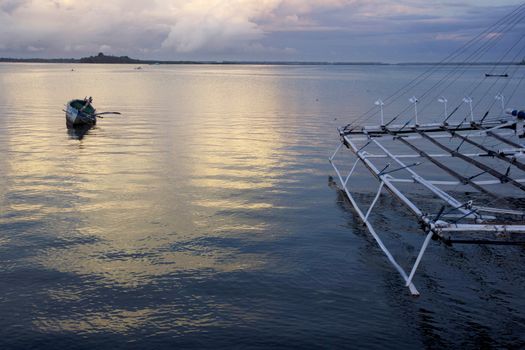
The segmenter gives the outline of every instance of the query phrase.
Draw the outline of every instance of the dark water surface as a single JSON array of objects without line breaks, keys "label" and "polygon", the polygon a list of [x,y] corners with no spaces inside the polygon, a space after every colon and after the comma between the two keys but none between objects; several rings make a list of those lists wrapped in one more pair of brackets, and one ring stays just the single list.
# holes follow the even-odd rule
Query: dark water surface
[{"label": "dark water surface", "polygon": [[[413,298],[331,180],[333,170],[327,161],[338,142],[335,129],[426,68],[422,67],[310,66],[146,66],[141,71],[125,65],[77,65],[0,64],[0,349],[233,348],[366,348],[519,347],[525,345],[525,250],[518,247],[447,247],[438,243],[431,244],[415,280],[422,297]],[[385,240],[401,264],[408,267],[423,239],[410,215],[386,194],[381,200]],[[67,100],[92,95],[98,111],[121,111],[123,116],[107,116],[85,134],[67,130],[62,109]],[[474,67],[457,83],[467,85],[485,70]],[[523,102],[523,92],[512,98]]]}]

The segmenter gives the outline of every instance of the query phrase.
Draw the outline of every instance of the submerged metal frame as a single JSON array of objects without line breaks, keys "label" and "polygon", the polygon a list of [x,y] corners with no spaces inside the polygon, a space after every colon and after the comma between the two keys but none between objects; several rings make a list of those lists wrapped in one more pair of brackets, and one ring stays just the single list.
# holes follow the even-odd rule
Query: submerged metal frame
[{"label": "submerged metal frame", "polygon": [[[513,221],[494,224],[485,222],[497,217],[480,213],[504,214],[521,216],[523,220],[525,213],[519,210],[474,205],[473,201],[462,202],[437,186],[442,185],[469,185],[479,191],[491,194],[483,186],[505,183],[509,183],[523,191],[525,179],[516,179],[504,174],[472,158],[487,156],[495,157],[507,161],[510,165],[522,170],[522,163],[516,160],[516,155],[524,155],[525,147],[509,140],[507,144],[516,147],[496,152],[474,142],[470,142],[472,138],[483,136],[500,140],[520,132],[523,120],[517,118],[512,120],[499,120],[478,124],[473,122],[454,125],[443,124],[407,125],[387,127],[383,125],[350,129],[347,127],[338,129],[342,141],[329,159],[338,177],[344,192],[358,215],[385,255],[404,280],[412,295],[420,295],[413,283],[413,279],[432,237],[438,238],[448,243],[484,243],[503,244],[496,241],[462,240],[453,241],[444,236],[444,232],[491,232],[495,234],[525,233],[525,222]],[[385,188],[416,216],[426,235],[409,273],[400,266],[378,235],[369,218],[384,188]],[[352,192],[347,185],[359,163],[363,164],[380,183],[375,196],[365,213],[359,206]],[[395,183],[419,183],[444,203],[441,211],[435,215],[426,214],[411,200],[403,192]],[[497,179],[494,180],[475,180],[453,172],[434,158],[455,157],[478,167]],[[448,172],[456,181],[434,181],[425,179],[412,168],[422,163],[407,164],[401,159],[422,158]],[[457,150],[450,150],[436,139],[457,137],[474,145],[484,153],[463,153]],[[348,174],[344,179],[334,160],[344,144],[356,158]],[[394,154],[380,141],[382,137],[401,138],[408,147],[419,152],[415,154]],[[422,151],[405,140],[424,139],[443,149],[447,153],[431,154]],[[372,161],[378,158],[388,158],[400,167],[393,170],[387,169],[391,163],[381,170]],[[458,213],[456,221],[447,221],[446,218],[455,216],[442,213],[447,205]],[[373,144],[381,150],[382,154],[370,154],[364,150],[369,144]],[[408,172],[411,178],[395,178],[391,174],[402,170]],[[462,219],[472,219],[475,223],[457,223]],[[367,141],[360,149],[355,142]],[[495,133],[495,130],[510,129],[509,131]],[[502,243],[524,244],[524,242],[506,242]],[[458,131],[466,132],[459,135]]]}]

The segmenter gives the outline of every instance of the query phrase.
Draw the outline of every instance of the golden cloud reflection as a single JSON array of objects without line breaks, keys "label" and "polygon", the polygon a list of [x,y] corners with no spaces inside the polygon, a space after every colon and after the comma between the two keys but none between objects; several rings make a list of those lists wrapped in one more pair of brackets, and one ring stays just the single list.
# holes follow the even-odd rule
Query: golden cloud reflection
[{"label": "golden cloud reflection", "polygon": [[[8,166],[2,170],[10,181],[9,217],[1,218],[2,222],[12,224],[35,223],[38,229],[26,233],[50,243],[26,259],[45,269],[91,277],[97,281],[131,288],[150,283],[159,277],[182,271],[199,270],[226,272],[262,268],[265,255],[242,252],[238,247],[214,243],[231,238],[250,239],[267,231],[266,223],[256,213],[283,208],[270,197],[256,198],[245,194],[249,192],[271,193],[280,182],[285,181],[280,158],[286,145],[279,128],[279,120],[275,113],[284,102],[276,88],[275,76],[270,74],[251,79],[238,67],[234,75],[226,68],[205,68],[216,72],[209,77],[202,74],[201,68],[187,67],[137,73],[124,66],[106,67],[78,67],[75,72],[55,66],[32,73],[27,71],[9,80],[20,88],[6,89],[3,99],[21,102],[5,138],[9,154]],[[120,106],[126,119],[103,119],[81,140],[71,139],[66,129],[61,106],[73,96],[84,96],[86,91],[103,105]],[[243,210],[243,217],[222,213],[225,209],[232,211]],[[32,114],[35,122],[28,126],[25,117]]]},{"label": "golden cloud reflection", "polygon": [[209,187],[213,188],[232,189],[240,190],[255,189],[271,189],[273,184],[269,181],[268,183],[255,182],[241,181],[223,180],[204,177],[202,178],[196,178],[192,179],[192,185],[196,187],[201,187],[205,188]]},{"label": "golden cloud reflection", "polygon": [[[158,309],[146,308],[130,310],[124,309],[115,309],[105,312],[89,312],[77,315],[73,318],[65,318],[38,317],[32,322],[35,328],[46,333],[61,333],[65,332],[86,333],[105,333],[110,332],[124,334],[132,332],[139,328],[155,326],[157,335],[167,332],[171,334],[175,332],[191,332],[197,327],[207,327],[218,326],[223,327],[232,322],[218,316],[205,307],[192,308],[191,313],[182,313],[189,305],[167,303],[158,305]],[[212,305],[215,310],[232,310],[238,317],[234,322],[238,322],[238,318],[243,318],[245,322],[253,321],[262,318],[254,313],[247,314],[234,305],[226,303],[220,303],[215,300],[198,300],[199,304]],[[168,322],[164,321],[167,312],[173,313]]]},{"label": "golden cloud reflection", "polygon": [[204,200],[198,200],[194,201],[195,205],[209,208],[224,209],[241,209],[248,210],[267,209],[275,207],[270,203],[263,203],[265,202],[258,203],[242,201],[237,201],[229,199],[215,200],[202,199]]},{"label": "golden cloud reflection", "polygon": [[154,316],[156,310],[152,309],[142,309],[140,310],[114,310],[106,312],[92,312],[73,318],[66,318],[62,319],[56,318],[37,318],[33,323],[34,327],[43,332],[49,333],[70,332],[92,333],[101,332],[106,332],[125,333],[131,330],[142,326]]},{"label": "golden cloud reflection", "polygon": [[[226,190],[225,194],[232,190],[261,190],[273,188],[283,175],[276,170],[281,164],[280,155],[285,144],[281,137],[279,118],[274,111],[280,110],[283,100],[279,93],[278,77],[269,74],[270,67],[259,68],[267,75],[258,79],[250,79],[243,68],[232,68],[226,71],[222,70],[212,71],[216,78],[202,81],[198,88],[193,89],[193,100],[207,107],[207,113],[201,119],[200,127],[210,131],[203,136],[202,132],[190,133],[196,137],[192,141],[195,151],[193,155],[196,159],[192,164],[192,185],[201,188],[222,189]],[[205,201],[214,207],[224,205],[231,208],[234,203],[228,204],[229,199],[214,198]],[[271,203],[247,205],[249,209],[269,208]],[[195,204],[203,205],[203,200],[197,199]]]},{"label": "golden cloud reflection", "polygon": [[[135,288],[149,283],[157,278],[180,271],[203,270],[212,270],[216,272],[231,272],[262,267],[263,263],[261,256],[249,254],[243,254],[232,261],[231,256],[235,254],[235,250],[219,252],[214,251],[204,252],[166,252],[158,253],[153,256],[142,252],[131,246],[129,250],[119,251],[120,258],[108,253],[101,255],[104,248],[100,246],[89,249],[81,248],[70,249],[66,252],[50,251],[44,255],[40,256],[38,260],[48,268],[62,272],[74,273],[78,275],[95,275],[102,279],[102,283],[127,288]],[[87,258],[80,260],[83,255]]]}]

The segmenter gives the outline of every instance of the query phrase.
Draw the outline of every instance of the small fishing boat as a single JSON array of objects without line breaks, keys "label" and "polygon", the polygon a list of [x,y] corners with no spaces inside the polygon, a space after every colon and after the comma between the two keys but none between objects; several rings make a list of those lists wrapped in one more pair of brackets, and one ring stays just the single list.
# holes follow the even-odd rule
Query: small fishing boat
[{"label": "small fishing boat", "polygon": [[96,124],[97,115],[96,114],[96,110],[91,104],[93,99],[91,97],[82,99],[76,99],[72,100],[67,103],[65,112],[67,122],[72,125],[92,125]]},{"label": "small fishing boat", "polygon": [[92,105],[93,97],[86,98],[82,99],[76,99],[69,101],[65,107],[66,119],[68,125],[76,126],[81,125],[88,125],[92,126],[96,124],[97,118],[103,118],[102,115],[112,114],[116,114],[120,115],[120,112],[108,112],[96,113],[96,109]]}]

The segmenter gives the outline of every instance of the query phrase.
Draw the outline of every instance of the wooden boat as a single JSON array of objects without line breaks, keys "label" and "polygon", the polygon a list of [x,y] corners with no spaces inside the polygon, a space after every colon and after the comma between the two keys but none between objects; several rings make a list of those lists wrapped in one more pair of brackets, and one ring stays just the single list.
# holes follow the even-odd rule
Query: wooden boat
[{"label": "wooden boat", "polygon": [[93,97],[86,98],[82,99],[76,99],[69,101],[65,107],[66,119],[67,124],[71,126],[83,126],[85,125],[92,126],[96,124],[97,118],[103,118],[102,115],[114,114],[119,115],[122,113],[118,112],[108,112],[96,113],[96,109],[92,105]]},{"label": "wooden boat", "polygon": [[72,100],[67,103],[65,112],[67,122],[72,125],[92,125],[96,124],[97,115],[96,110],[91,104],[92,100],[92,97],[82,99],[76,99]]}]

